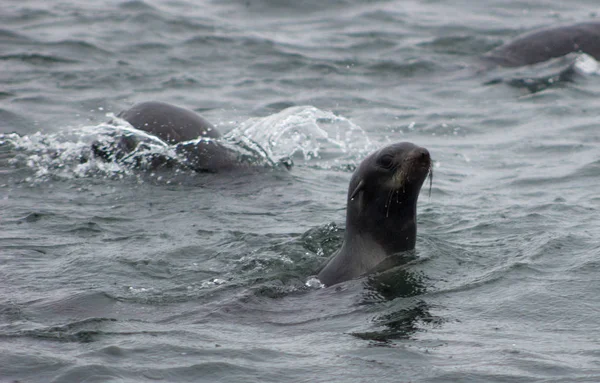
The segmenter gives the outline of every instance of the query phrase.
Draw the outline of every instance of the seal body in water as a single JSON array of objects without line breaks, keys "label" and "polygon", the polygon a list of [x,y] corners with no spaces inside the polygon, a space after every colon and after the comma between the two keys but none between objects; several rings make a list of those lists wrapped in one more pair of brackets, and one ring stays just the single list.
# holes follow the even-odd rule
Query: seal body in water
[{"label": "seal body in water", "polygon": [[348,190],[347,203],[346,228],[343,245],[332,257],[318,275],[318,279],[327,286],[355,278],[372,271],[398,253],[408,250],[414,249],[416,240],[416,213],[418,196],[424,181],[431,172],[431,158],[427,149],[406,142],[386,146],[363,160],[352,176]]},{"label": "seal body in water", "polygon": [[[516,77],[506,78],[502,77],[491,79],[484,84],[489,85],[504,83],[517,88],[525,88],[533,93],[555,85],[573,81],[580,76],[596,72],[600,58],[600,22],[593,21],[567,25],[557,26],[535,30],[517,37],[511,41],[496,48],[479,57],[480,69],[486,71],[497,67],[506,68],[518,68],[532,66],[524,76],[521,72]],[[579,55],[575,59],[561,62],[553,60],[572,54],[581,54],[582,52],[588,56]]]},{"label": "seal body in water", "polygon": [[[240,167],[239,153],[217,141],[221,136],[220,132],[208,121],[193,111],[162,102],[143,102],[121,112],[118,117],[124,119],[135,128],[146,132],[159,138],[166,143],[173,145],[175,150],[185,161],[184,165],[197,171],[204,172],[214,172]],[[95,155],[106,160],[122,160],[135,151],[138,146],[139,142],[133,135],[126,135],[118,138],[116,142],[109,145],[104,145],[97,142],[91,145]],[[174,160],[161,155],[154,155],[149,160],[151,167],[170,166]]]},{"label": "seal body in water", "polygon": [[494,49],[480,57],[487,63],[507,67],[517,67],[535,64],[572,53],[584,53],[600,61],[600,21],[593,21],[541,29],[522,35],[509,42]]},{"label": "seal body in water", "polygon": [[219,138],[222,136],[215,127],[209,122],[198,114],[193,111],[162,102],[143,102],[135,105],[129,109],[122,111],[118,116],[128,122],[137,129],[145,131],[158,137],[165,142],[172,144],[195,139],[199,137]]}]

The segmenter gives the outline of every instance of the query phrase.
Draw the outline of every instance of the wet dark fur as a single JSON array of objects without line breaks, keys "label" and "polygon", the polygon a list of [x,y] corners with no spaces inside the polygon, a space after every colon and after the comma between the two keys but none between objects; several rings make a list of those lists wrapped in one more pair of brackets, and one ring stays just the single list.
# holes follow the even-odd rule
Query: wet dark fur
[{"label": "wet dark fur", "polygon": [[508,43],[496,48],[482,56],[483,60],[493,65],[498,65],[506,67],[513,67],[531,65],[576,52],[583,52],[600,61],[600,22],[595,21],[537,30],[520,36]]},{"label": "wet dark fur", "polygon": [[[149,133],[159,138],[166,143],[175,145],[175,151],[185,159],[184,165],[199,172],[215,172],[235,168],[239,166],[238,156],[236,152],[226,147],[217,140],[222,134],[208,121],[193,111],[165,103],[159,102],[146,102],[135,105],[117,115],[128,122],[135,128]],[[139,143],[133,135],[124,135],[116,138],[115,142],[106,144],[97,142],[92,145],[92,149],[96,157],[106,160],[121,160],[125,158],[136,149]],[[159,155],[149,159],[153,168],[164,166],[172,166],[173,160]],[[206,138],[206,140],[186,142],[200,138]]]}]

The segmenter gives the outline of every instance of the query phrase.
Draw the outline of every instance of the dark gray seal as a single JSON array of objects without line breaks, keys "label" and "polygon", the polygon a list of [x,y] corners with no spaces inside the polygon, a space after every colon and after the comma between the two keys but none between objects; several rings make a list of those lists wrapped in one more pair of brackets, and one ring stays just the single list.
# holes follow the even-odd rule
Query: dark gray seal
[{"label": "dark gray seal", "polygon": [[[479,57],[481,66],[479,72],[497,68],[507,68],[512,71],[519,67],[518,72],[506,72],[499,77],[490,78],[484,85],[491,85],[503,83],[518,88],[526,89],[533,93],[555,86],[572,82],[594,71],[596,66],[593,60],[579,55],[572,59],[567,56],[584,53],[596,60],[600,60],[600,22],[593,21],[568,25],[557,26],[536,30],[522,35],[507,43],[502,45]],[[496,76],[498,72],[494,71],[491,75]]]},{"label": "dark gray seal", "polygon": [[200,137],[220,138],[221,134],[211,123],[198,114],[193,111],[162,102],[144,102],[135,105],[129,109],[125,110],[118,114],[118,117],[123,119],[137,129],[145,131],[158,137],[165,142],[172,144],[193,140]]},{"label": "dark gray seal", "polygon": [[481,57],[485,62],[506,67],[515,67],[532,65],[572,53],[585,53],[600,61],[600,22],[594,21],[541,29],[522,35],[509,42],[494,49]]},{"label": "dark gray seal", "polygon": [[389,145],[370,155],[363,160],[352,176],[348,191],[345,235],[343,245],[332,257],[318,275],[318,279],[327,286],[355,278],[379,268],[397,253],[415,248],[417,227],[416,222],[417,199],[424,181],[431,172],[431,158],[427,149],[406,142]]},{"label": "dark gray seal", "polygon": [[[119,113],[118,117],[125,120],[135,128],[148,133],[159,138],[167,144],[173,145],[175,151],[184,161],[180,164],[172,158],[159,154],[152,154],[148,157],[144,157],[144,161],[152,168],[169,167],[181,165],[199,172],[216,172],[238,168],[250,164],[254,159],[256,163],[266,160],[263,153],[254,152],[246,156],[219,141],[221,134],[213,125],[201,116],[193,111],[162,102],[143,102]],[[116,137],[115,141],[107,143],[95,142],[91,147],[96,156],[108,161],[129,162],[140,149],[144,149],[138,138],[132,134],[126,134]],[[243,148],[248,152],[252,152],[252,148]]]},{"label": "dark gray seal", "polygon": [[[135,128],[153,134],[169,144],[177,144],[174,149],[186,159],[186,165],[197,171],[214,172],[235,168],[239,166],[238,155],[234,150],[226,147],[216,139],[221,138],[221,133],[209,122],[198,114],[190,110],[162,102],[146,102],[135,105],[117,115],[131,124]],[[191,142],[185,142],[201,138],[207,138]]]}]

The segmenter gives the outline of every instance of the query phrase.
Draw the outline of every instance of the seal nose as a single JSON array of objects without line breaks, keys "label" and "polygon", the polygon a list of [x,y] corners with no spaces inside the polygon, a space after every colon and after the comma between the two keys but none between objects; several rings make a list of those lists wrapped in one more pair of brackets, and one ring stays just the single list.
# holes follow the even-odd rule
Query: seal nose
[{"label": "seal nose", "polygon": [[415,158],[416,158],[424,162],[430,161],[430,154],[428,150],[420,147],[421,148],[416,149]]}]

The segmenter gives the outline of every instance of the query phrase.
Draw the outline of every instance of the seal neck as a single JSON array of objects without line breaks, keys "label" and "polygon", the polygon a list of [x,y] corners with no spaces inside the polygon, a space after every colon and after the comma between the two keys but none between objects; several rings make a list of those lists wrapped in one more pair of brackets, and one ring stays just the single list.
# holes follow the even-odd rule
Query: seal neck
[{"label": "seal neck", "polygon": [[348,201],[345,242],[350,246],[356,238],[368,238],[379,245],[387,255],[414,249],[416,241],[416,216],[418,191],[407,190],[404,194],[397,197],[392,194],[390,199],[386,194],[384,198],[372,198],[372,196],[361,195],[354,199]]}]

